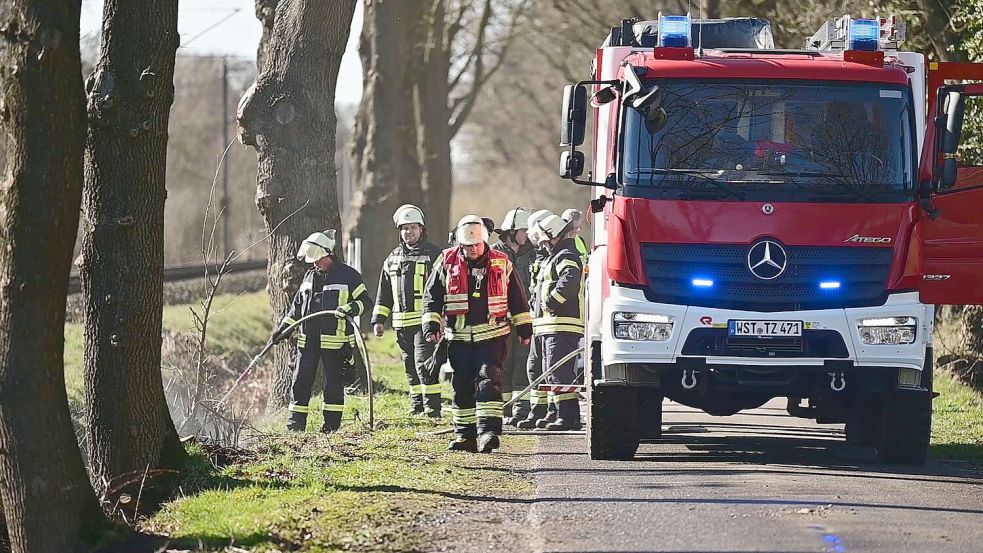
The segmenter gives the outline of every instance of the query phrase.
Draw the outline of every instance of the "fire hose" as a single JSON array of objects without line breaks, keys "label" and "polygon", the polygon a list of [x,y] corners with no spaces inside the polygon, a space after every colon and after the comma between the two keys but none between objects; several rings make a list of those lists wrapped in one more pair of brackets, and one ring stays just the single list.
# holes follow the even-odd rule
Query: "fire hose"
[{"label": "fire hose", "polygon": [[[503,404],[503,409],[510,407],[523,396],[528,393],[556,371],[563,365],[577,356],[586,351],[586,347],[581,347],[572,351],[563,357],[551,366],[519,393],[514,393],[511,399]],[[447,434],[453,432],[453,429],[446,429],[428,434],[433,435]]]},{"label": "fire hose", "polygon": [[[306,315],[285,328],[282,334],[286,335],[303,322],[316,317],[330,315],[336,316],[341,315],[356,329],[354,334],[359,351],[365,363],[368,393],[368,401],[369,415],[368,424],[370,432],[374,429],[374,392],[371,365],[363,337],[359,331],[355,319],[349,314],[334,310],[325,310]],[[240,384],[256,365],[259,361],[275,344],[271,335],[270,340],[266,343],[262,350],[255,356],[233,385],[216,406],[216,410],[222,407]]]}]

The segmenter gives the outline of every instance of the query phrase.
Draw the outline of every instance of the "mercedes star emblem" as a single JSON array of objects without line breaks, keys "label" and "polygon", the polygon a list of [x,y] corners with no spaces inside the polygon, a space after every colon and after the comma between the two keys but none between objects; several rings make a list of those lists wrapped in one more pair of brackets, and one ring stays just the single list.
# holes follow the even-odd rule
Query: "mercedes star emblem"
[{"label": "mercedes star emblem", "polygon": [[762,212],[767,215],[770,215],[774,213],[774,209],[775,209],[773,204],[767,203],[762,206]]},{"label": "mercedes star emblem", "polygon": [[770,240],[764,240],[755,244],[749,249],[747,259],[747,264],[750,271],[754,276],[762,280],[772,280],[782,275],[785,271],[787,267],[788,259],[785,249],[777,242]]}]

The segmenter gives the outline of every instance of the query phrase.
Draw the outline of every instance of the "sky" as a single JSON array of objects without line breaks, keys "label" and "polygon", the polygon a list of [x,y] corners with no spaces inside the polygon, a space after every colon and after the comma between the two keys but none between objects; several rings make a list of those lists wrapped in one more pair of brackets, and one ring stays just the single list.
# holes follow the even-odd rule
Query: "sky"
[{"label": "sky", "polygon": [[[179,3],[178,27],[182,45],[178,52],[179,55],[226,55],[254,60],[261,33],[261,25],[254,15],[254,0],[184,0]],[[358,39],[362,24],[362,2],[359,0],[352,23],[351,31],[339,75],[336,97],[337,104],[357,104],[361,96],[362,76],[357,51]],[[101,27],[103,0],[83,0],[81,23],[81,33],[83,37],[97,35]]]}]

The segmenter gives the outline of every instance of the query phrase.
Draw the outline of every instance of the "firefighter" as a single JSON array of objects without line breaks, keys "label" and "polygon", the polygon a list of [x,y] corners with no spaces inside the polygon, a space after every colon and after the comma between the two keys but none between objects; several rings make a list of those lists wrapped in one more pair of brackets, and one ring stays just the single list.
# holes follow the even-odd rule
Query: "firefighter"
[{"label": "firefighter", "polygon": [[576,247],[578,252],[581,257],[583,267],[587,266],[589,260],[590,252],[584,240],[580,235],[582,228],[583,220],[583,216],[582,212],[576,209],[571,208],[564,211],[562,215],[562,219],[573,226],[573,234]]},{"label": "firefighter", "polygon": [[[547,243],[542,240],[539,222],[549,216],[554,214],[550,211],[544,209],[533,212],[528,219],[528,229],[529,239],[535,247],[535,256],[530,269],[530,304],[535,305],[538,285],[539,269],[548,257]],[[530,410],[524,419],[515,421],[517,428],[526,430],[544,426],[555,419],[555,410],[550,400],[551,394],[534,389],[530,393]],[[532,382],[543,373],[542,340],[534,336],[532,340],[527,362],[527,381]]]},{"label": "firefighter", "polygon": [[505,357],[508,336],[514,328],[522,344],[528,344],[532,333],[531,316],[522,284],[506,255],[487,246],[488,232],[480,217],[469,215],[460,220],[456,232],[458,246],[444,250],[435,263],[425,294],[423,319],[425,336],[432,344],[448,339],[448,358],[453,369],[452,380],[453,395],[452,406],[455,437],[447,449],[474,452],[490,452],[499,447],[502,422],[501,368]]},{"label": "firefighter", "polygon": [[391,252],[383,263],[371,322],[376,336],[383,337],[385,324],[388,319],[396,333],[397,344],[400,350],[408,383],[411,407],[410,414],[441,418],[441,390],[438,371],[429,362],[434,353],[434,345],[424,340],[421,322],[425,284],[440,249],[428,241],[423,211],[414,205],[407,204],[398,208],[393,214],[393,223],[399,234],[399,245]]},{"label": "firefighter", "polygon": [[[576,244],[574,225],[556,216],[549,216],[539,222],[540,233],[550,247],[550,256],[540,269],[537,300],[534,306],[534,336],[541,337],[543,367],[552,367],[565,356],[578,349],[584,332],[584,295],[582,258]],[[558,392],[553,395],[553,402],[556,408],[556,419],[543,427],[548,431],[581,430],[581,422],[578,392]],[[576,358],[572,358],[561,365],[547,378],[551,385],[572,385],[575,379]]]},{"label": "firefighter", "polygon": [[[525,208],[517,207],[506,213],[501,229],[497,229],[500,239],[492,248],[507,255],[519,277],[524,289],[529,289],[531,264],[534,252],[527,235],[527,222],[529,213]],[[516,332],[509,336],[506,358],[503,369],[503,399],[506,403],[511,400],[513,392],[522,391],[528,384],[526,368],[529,351],[528,347],[520,343]],[[530,409],[530,403],[528,394],[504,411],[503,424],[513,425],[526,417]]]},{"label": "firefighter", "polygon": [[323,418],[322,432],[332,432],[339,429],[344,405],[343,371],[347,360],[351,355],[351,345],[356,330],[345,317],[345,313],[355,318],[365,312],[372,305],[360,274],[353,268],[336,259],[334,251],[336,242],[334,229],[311,234],[300,246],[297,259],[313,265],[306,273],[294,298],[291,310],[284,318],[271,339],[278,343],[289,335],[288,327],[308,314],[331,310],[337,313],[312,318],[302,322],[297,341],[298,353],[292,381],[292,400],[289,406],[288,431],[305,431],[310,399],[319,361],[324,369]]}]

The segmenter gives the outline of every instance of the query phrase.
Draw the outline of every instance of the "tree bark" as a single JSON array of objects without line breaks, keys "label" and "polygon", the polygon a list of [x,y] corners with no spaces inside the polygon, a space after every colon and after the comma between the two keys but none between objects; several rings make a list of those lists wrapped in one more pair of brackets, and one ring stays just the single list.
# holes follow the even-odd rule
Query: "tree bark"
[{"label": "tree bark", "polygon": [[80,207],[85,120],[79,46],[80,0],[11,0],[0,5],[0,77],[2,88],[0,115],[6,140],[6,175],[0,187],[0,317],[0,491],[13,552],[36,553],[85,551],[107,524],[85,472],[69,414],[64,377],[64,328],[67,284]]},{"label": "tree bark", "polygon": [[[391,218],[396,208],[403,203],[422,204],[424,199],[420,192],[420,168],[416,148],[416,133],[417,123],[413,106],[413,81],[417,65],[414,53],[418,51],[425,12],[418,3],[402,0],[366,0],[359,50],[363,68],[363,92],[356,120],[356,126],[352,149],[357,187],[354,200],[351,236],[362,239],[362,274],[368,288],[375,290],[384,258],[398,240]],[[428,228],[433,229],[428,211]]]},{"label": "tree bark", "polygon": [[[86,147],[82,229],[82,251],[78,262],[85,308],[85,380],[88,454],[93,484],[102,492],[117,477],[151,468],[178,469],[185,455],[170,415],[161,380],[162,289],[165,174],[169,113],[174,96],[173,73],[179,38],[177,30],[177,0],[108,0],[105,5],[100,58],[87,82],[89,129]],[[144,492],[149,506],[155,497]]]},{"label": "tree bark", "polygon": [[429,16],[428,31],[422,58],[422,68],[415,83],[416,108],[420,124],[418,134],[418,146],[422,169],[422,180],[426,202],[425,208],[429,218],[430,228],[439,233],[438,237],[442,243],[451,224],[450,216],[452,189],[452,169],[450,151],[451,140],[449,94],[450,52],[446,34],[446,1],[435,0]]},{"label": "tree bark", "polygon": [[[268,258],[268,289],[274,319],[277,323],[286,311],[307,267],[294,257],[302,240],[311,233],[331,228],[340,229],[334,159],[336,120],[334,104],[337,77],[355,7],[355,0],[295,0],[290,2],[280,2],[276,9],[268,56],[256,81],[240,102],[238,117],[240,140],[257,150],[258,166],[256,202],[270,235]],[[291,378],[291,348],[288,342],[273,348],[274,371],[270,408],[281,407],[289,401]]]},{"label": "tree bark", "polygon": [[255,0],[255,14],[262,26],[262,34],[257,52],[257,69],[261,72],[269,55],[270,43],[273,31],[275,15],[279,0]]}]

